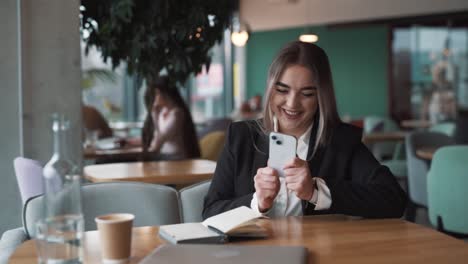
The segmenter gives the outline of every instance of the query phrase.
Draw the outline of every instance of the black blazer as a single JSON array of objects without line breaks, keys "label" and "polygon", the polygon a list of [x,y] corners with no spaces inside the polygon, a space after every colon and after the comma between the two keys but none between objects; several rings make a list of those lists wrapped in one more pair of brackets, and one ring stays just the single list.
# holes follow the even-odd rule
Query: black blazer
[{"label": "black blazer", "polygon": [[[308,154],[309,166],[312,176],[323,178],[331,192],[332,204],[328,210],[314,210],[314,204],[303,201],[303,215],[324,214],[342,214],[376,218],[401,217],[406,205],[407,197],[388,168],[381,165],[361,141],[362,131],[358,128],[341,122],[334,130],[328,145],[320,148],[312,156],[312,152],[317,130],[316,126],[312,129]],[[231,124],[228,129],[224,148],[220,156],[210,188],[204,202],[203,219],[243,205],[249,207],[255,190],[253,178],[256,174],[257,169],[267,166],[269,144],[268,137],[260,131],[255,121],[244,121]]]}]

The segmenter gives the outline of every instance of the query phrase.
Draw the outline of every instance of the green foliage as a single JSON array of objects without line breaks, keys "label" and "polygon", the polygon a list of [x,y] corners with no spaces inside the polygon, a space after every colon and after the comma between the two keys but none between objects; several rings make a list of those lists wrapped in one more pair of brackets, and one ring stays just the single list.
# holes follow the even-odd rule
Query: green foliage
[{"label": "green foliage", "polygon": [[200,73],[203,66],[209,67],[211,61],[209,51],[214,44],[222,40],[224,31],[229,25],[235,1],[233,0],[82,0],[81,14],[82,18],[82,33],[86,32],[90,35],[84,39],[86,43],[86,52],[93,44],[101,51],[104,61],[110,59],[114,68],[122,61],[126,62],[129,73],[136,73],[150,81],[163,69],[166,69],[172,84],[183,84],[191,73]]}]

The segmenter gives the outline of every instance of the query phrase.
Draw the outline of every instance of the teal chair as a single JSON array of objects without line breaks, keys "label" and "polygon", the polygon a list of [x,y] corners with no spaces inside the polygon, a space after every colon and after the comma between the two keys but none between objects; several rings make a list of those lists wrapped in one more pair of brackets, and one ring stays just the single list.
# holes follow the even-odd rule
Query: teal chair
[{"label": "teal chair", "polygon": [[453,138],[441,133],[426,131],[415,131],[406,135],[405,140],[406,155],[408,174],[408,192],[410,200],[407,210],[406,216],[408,221],[414,221],[416,216],[416,212],[418,208],[427,208],[427,176],[429,169],[429,162],[425,160],[420,159],[416,154],[417,149],[421,147],[434,147],[438,148],[455,144]]},{"label": "teal chair", "polygon": [[203,220],[202,213],[203,209],[204,199],[210,188],[211,180],[199,183],[192,185],[180,190],[180,198],[181,204],[182,218],[184,223],[193,222],[202,222]]},{"label": "teal chair", "polygon": [[429,128],[429,131],[433,132],[437,132],[445,134],[450,137],[453,137],[455,131],[455,127],[456,127],[454,122],[442,122],[444,123],[439,123],[434,125]]},{"label": "teal chair", "polygon": [[427,188],[428,194],[428,207],[430,222],[440,231],[457,236],[468,237],[468,198],[466,190],[468,186],[468,146],[456,145],[458,146],[451,146],[443,147],[437,150],[433,158],[428,176]]}]

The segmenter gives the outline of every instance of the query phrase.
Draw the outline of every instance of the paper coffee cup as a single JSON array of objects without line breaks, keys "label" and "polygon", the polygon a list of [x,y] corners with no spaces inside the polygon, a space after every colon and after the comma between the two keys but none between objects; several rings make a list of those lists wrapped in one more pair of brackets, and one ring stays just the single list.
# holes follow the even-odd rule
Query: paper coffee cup
[{"label": "paper coffee cup", "polygon": [[132,228],[134,216],[133,214],[109,214],[96,217],[95,220],[97,224],[99,234],[103,263],[123,263],[127,261],[130,256],[131,252]]}]

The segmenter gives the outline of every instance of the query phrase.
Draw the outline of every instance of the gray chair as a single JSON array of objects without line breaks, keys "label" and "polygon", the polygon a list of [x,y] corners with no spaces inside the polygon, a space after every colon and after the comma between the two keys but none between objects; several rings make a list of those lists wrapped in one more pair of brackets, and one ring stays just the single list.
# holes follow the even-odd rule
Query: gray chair
[{"label": "gray chair", "polygon": [[[110,182],[106,183],[91,184],[82,186],[82,200],[86,231],[96,229],[94,218],[98,215],[113,213],[130,213],[135,215],[134,226],[147,226],[180,223],[180,213],[178,192],[173,188],[161,185],[130,182]],[[0,242],[0,260],[8,258],[21,243],[35,235],[35,222],[43,217],[43,195],[31,197],[27,200],[23,208],[23,228],[9,230],[4,233]]]},{"label": "gray chair", "polygon": [[5,231],[3,234],[0,240],[0,264],[8,263],[8,261],[9,257],[13,254],[16,248],[27,239],[27,237],[25,233],[23,228],[22,227],[20,228],[13,229]]},{"label": "gray chair", "polygon": [[[364,119],[363,130],[364,134],[367,134],[375,132],[387,132],[396,131],[399,129],[397,125],[394,121],[390,119],[385,117],[373,116],[366,116]],[[382,160],[385,158],[391,157],[394,155],[397,142],[377,142],[379,143],[374,143],[368,146],[374,155],[378,160]]]},{"label": "gray chair", "polygon": [[[180,223],[180,218],[178,194],[176,190],[170,187],[160,185],[143,183],[127,182],[111,182],[107,183],[90,184],[82,186],[82,201],[85,224],[85,230],[97,230],[94,218],[98,215],[113,213],[130,213],[135,215],[134,226],[145,226]],[[33,237],[35,233],[34,225],[37,220],[42,218],[43,212],[43,196],[37,196],[27,201],[23,209],[23,223],[27,237]]]},{"label": "gray chair", "polygon": [[44,191],[43,177],[42,170],[42,166],[38,161],[21,157],[17,157],[14,161],[14,167],[17,181],[23,205],[29,198],[42,194]]},{"label": "gray chair", "polygon": [[211,183],[211,181],[207,181],[189,186],[181,190],[180,191],[181,208],[182,212],[182,218],[184,223],[193,222],[199,222],[203,221],[202,214],[204,199],[207,193]]},{"label": "gray chair", "polygon": [[427,175],[429,168],[429,161],[423,160],[416,156],[416,150],[421,147],[438,147],[455,144],[453,138],[441,133],[425,131],[420,132],[416,131],[411,133],[406,136],[405,140],[406,154],[408,170],[408,189],[410,201],[407,213],[407,219],[413,221],[414,221],[415,214],[417,207],[427,208]]}]

